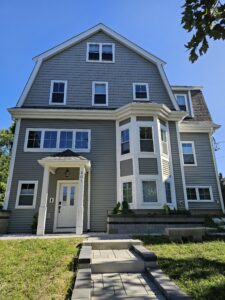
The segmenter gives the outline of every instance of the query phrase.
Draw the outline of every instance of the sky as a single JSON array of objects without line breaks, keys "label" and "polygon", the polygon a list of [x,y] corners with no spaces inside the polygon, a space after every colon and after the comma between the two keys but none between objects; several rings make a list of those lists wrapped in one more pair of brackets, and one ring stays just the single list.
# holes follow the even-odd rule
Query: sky
[{"label": "sky", "polygon": [[0,34],[1,38],[0,47],[0,128],[7,128],[12,120],[6,108],[15,106],[34,65],[33,57],[99,23],[103,23],[158,57],[167,62],[165,68],[170,84],[185,85],[199,85],[204,87],[203,91],[214,122],[223,126],[215,134],[216,141],[220,143],[220,150],[216,152],[216,156],[219,170],[225,174],[225,47],[225,41],[211,41],[208,53],[193,64],[188,59],[188,52],[184,46],[192,36],[181,27],[181,17],[183,1],[179,0],[167,1],[163,0],[55,0],[0,0]]}]

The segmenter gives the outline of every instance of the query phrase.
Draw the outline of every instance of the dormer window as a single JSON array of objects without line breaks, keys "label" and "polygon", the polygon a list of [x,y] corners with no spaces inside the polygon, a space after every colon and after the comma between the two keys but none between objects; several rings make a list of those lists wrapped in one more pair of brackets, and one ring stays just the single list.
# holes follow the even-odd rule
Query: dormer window
[{"label": "dormer window", "polygon": [[149,93],[148,84],[146,83],[133,83],[133,100],[146,101],[150,100],[149,99]]},{"label": "dormer window", "polygon": [[188,107],[187,95],[185,94],[177,94],[175,95],[178,106],[179,106],[180,110],[187,112],[189,112]]},{"label": "dormer window", "polygon": [[114,62],[115,58],[115,48],[114,44],[108,43],[88,43],[87,46],[87,61],[90,62]]},{"label": "dormer window", "polygon": [[108,104],[108,83],[106,82],[93,82],[92,85],[92,105],[97,106],[107,106]]},{"label": "dormer window", "polygon": [[49,103],[52,104],[60,105],[62,104],[66,104],[66,99],[67,85],[67,81],[60,81],[52,80],[51,83],[50,94],[50,98]]}]

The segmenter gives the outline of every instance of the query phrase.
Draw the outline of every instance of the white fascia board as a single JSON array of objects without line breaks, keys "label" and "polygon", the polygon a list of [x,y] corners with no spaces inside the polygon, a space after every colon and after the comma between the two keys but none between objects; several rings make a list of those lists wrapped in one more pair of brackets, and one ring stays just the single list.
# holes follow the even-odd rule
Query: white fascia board
[{"label": "white fascia board", "polygon": [[181,122],[179,125],[179,132],[188,133],[196,132],[203,133],[213,133],[215,130],[220,128],[221,126],[209,121],[197,121],[193,122],[189,121],[191,122]]},{"label": "white fascia board", "polygon": [[8,109],[13,118],[42,119],[71,119],[108,120],[117,120],[134,115],[148,116],[150,115],[154,116],[155,115],[169,121],[182,121],[186,115],[186,112],[176,111],[171,111],[167,106],[159,104],[153,103],[131,103],[115,110],[90,110],[68,109],[56,109],[22,108],[14,108]]},{"label": "white fascia board", "polygon": [[156,63],[165,64],[165,62],[157,57],[146,51],[132,42],[127,39],[119,34],[108,27],[101,23],[97,25],[74,37],[43,53],[39,55],[34,57],[33,60],[36,61],[40,59],[46,59],[52,56],[81,41],[87,38],[100,30],[104,32],[113,38],[126,46],[131,49],[135,51],[139,54],[152,62]]}]

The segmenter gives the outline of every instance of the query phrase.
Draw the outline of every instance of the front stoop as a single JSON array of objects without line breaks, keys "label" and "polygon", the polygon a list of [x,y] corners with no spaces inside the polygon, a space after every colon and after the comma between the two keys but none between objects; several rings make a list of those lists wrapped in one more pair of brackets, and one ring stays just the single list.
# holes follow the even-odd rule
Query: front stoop
[{"label": "front stoop", "polygon": [[176,300],[190,300],[191,298],[184,293],[158,268],[156,255],[142,246],[142,242],[138,240],[88,240],[84,242],[79,257],[79,263],[77,275],[71,300],[107,300],[105,299],[114,300],[124,299],[129,300],[148,300],[146,299],[163,300],[167,299]]}]

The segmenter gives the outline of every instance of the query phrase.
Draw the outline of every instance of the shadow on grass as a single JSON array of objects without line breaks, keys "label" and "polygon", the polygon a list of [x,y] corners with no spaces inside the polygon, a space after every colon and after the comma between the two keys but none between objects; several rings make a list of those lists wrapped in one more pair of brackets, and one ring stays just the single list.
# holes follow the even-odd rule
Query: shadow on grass
[{"label": "shadow on grass", "polygon": [[82,245],[83,244],[79,244],[76,246],[77,252],[76,254],[68,265],[68,270],[73,272],[73,276],[71,278],[68,290],[67,291],[65,298],[65,300],[67,300],[71,299],[74,286],[76,278],[76,275],[78,267],[78,260],[80,252]]},{"label": "shadow on grass", "polygon": [[158,262],[163,271],[173,280],[177,280],[181,284],[182,284],[181,288],[184,288],[189,295],[195,299],[200,299],[209,300],[213,299],[220,300],[225,300],[225,263],[219,262],[214,260],[210,260],[203,258],[178,259],[176,258],[162,258],[158,257]]}]

